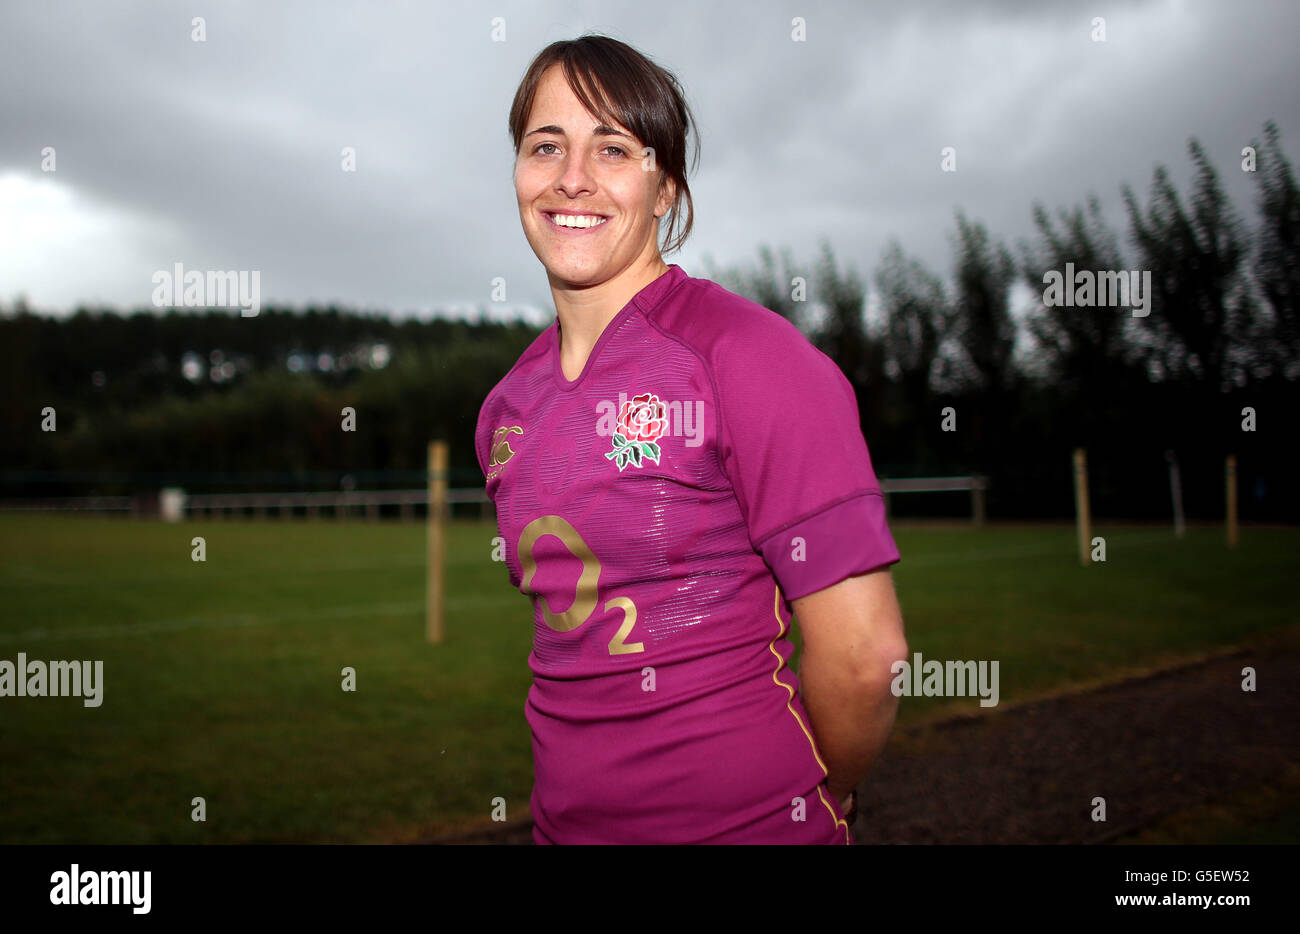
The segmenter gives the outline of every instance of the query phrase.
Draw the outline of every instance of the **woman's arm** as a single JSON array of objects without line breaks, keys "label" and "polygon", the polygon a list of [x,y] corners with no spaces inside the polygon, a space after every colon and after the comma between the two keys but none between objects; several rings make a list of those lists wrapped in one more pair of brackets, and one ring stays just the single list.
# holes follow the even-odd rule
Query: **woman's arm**
[{"label": "woman's arm", "polygon": [[908,648],[890,571],[887,567],[849,578],[792,602],[801,631],[803,646],[799,670],[802,698],[819,749],[829,771],[826,787],[840,801],[858,786],[881,751],[894,722],[899,701],[890,690],[892,662],[907,657]]}]

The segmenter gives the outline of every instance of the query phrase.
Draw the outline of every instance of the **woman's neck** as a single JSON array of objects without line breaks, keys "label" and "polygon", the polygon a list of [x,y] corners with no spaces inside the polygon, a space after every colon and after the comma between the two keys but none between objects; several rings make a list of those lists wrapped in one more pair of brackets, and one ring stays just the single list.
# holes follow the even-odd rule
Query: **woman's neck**
[{"label": "woman's neck", "polygon": [[639,291],[668,271],[668,266],[657,253],[647,262],[631,267],[619,276],[594,286],[571,288],[552,279],[552,289],[560,330],[561,365],[568,378],[575,379],[581,372],[589,355],[606,327]]}]

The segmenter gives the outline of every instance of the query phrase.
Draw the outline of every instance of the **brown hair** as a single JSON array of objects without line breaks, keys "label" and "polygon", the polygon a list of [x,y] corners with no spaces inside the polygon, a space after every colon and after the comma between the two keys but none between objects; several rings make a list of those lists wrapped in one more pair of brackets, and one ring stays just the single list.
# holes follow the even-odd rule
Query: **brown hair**
[{"label": "brown hair", "polygon": [[[540,79],[549,67],[558,64],[574,94],[586,109],[605,122],[617,122],[632,132],[644,145],[652,148],[662,183],[665,177],[676,183],[676,197],[667,214],[668,238],[662,252],[672,252],[680,248],[693,228],[693,204],[687,182],[687,136],[697,127],[675,76],[626,44],[610,37],[590,34],[571,40],[556,41],[545,48],[533,59],[518,88],[510,111],[509,130],[517,157]],[[698,137],[695,146],[695,161],[698,161]]]}]

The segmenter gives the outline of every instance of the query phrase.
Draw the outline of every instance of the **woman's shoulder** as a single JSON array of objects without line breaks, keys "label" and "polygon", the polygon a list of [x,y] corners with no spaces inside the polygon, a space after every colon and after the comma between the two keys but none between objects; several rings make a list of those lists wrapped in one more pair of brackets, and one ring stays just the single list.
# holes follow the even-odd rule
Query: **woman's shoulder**
[{"label": "woman's shoulder", "polygon": [[774,311],[707,278],[689,277],[649,316],[659,330],[691,346],[711,361],[717,362],[719,353],[745,346],[757,349],[792,349],[812,346],[794,324]]},{"label": "woman's shoulder", "polygon": [[661,332],[690,348],[706,367],[723,403],[747,406],[758,400],[778,411],[788,411],[793,404],[824,405],[827,399],[851,395],[851,388],[837,364],[816,346],[790,320],[756,302],[728,290],[712,280],[690,278],[659,307],[652,319]]}]

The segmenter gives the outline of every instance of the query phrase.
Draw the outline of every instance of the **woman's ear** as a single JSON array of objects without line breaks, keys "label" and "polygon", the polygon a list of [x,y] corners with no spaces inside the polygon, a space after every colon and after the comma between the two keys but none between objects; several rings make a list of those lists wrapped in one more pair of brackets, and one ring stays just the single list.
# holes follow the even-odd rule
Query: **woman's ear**
[{"label": "woman's ear", "polygon": [[660,182],[658,199],[655,213],[656,217],[663,217],[672,206],[676,198],[677,187],[675,181],[665,174]]}]

